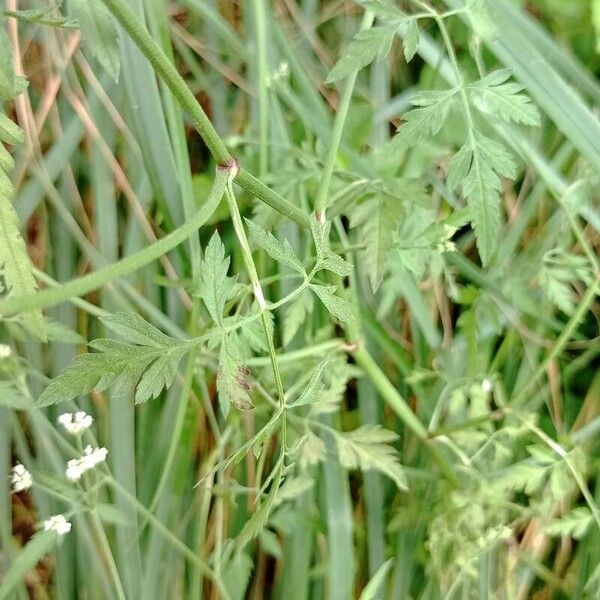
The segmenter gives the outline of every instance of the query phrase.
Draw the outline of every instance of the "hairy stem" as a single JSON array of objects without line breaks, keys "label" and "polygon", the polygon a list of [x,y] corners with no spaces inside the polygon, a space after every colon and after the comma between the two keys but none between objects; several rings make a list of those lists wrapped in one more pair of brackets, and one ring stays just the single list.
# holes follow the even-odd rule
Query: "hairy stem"
[{"label": "hairy stem", "polygon": [[[190,117],[194,126],[202,137],[212,155],[218,164],[225,164],[232,159],[231,155],[202,108],[175,67],[136,16],[123,0],[102,0],[118,22],[126,31],[168,87],[173,95]],[[235,180],[239,185],[276,210],[303,226],[309,226],[309,217],[299,209],[269,188],[245,170],[241,168]]]},{"label": "hairy stem", "polygon": [[265,313],[269,309],[264,296],[250,247],[243,225],[242,220],[233,191],[233,179],[236,173],[232,170],[232,175],[228,178],[226,194],[232,220],[241,250],[244,261],[258,306],[259,306],[262,325],[268,347],[273,372],[277,388],[279,400],[283,408],[285,402],[283,386],[274,346],[272,334],[268,326]]},{"label": "hairy stem", "polygon": [[173,249],[198,230],[210,217],[220,202],[226,187],[228,171],[223,169],[218,169],[211,192],[205,203],[191,219],[163,238],[145,248],[114,263],[87,275],[69,282],[61,286],[45,290],[30,296],[19,296],[0,301],[0,316],[9,316],[49,307],[72,298],[82,296],[108,283],[137,270]]}]

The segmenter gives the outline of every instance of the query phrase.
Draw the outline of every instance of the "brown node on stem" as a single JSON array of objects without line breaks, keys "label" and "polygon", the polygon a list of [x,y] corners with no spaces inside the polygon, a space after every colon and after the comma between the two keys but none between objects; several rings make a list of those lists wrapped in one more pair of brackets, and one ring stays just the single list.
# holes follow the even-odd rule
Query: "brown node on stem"
[{"label": "brown node on stem", "polygon": [[234,179],[237,176],[240,170],[240,165],[239,160],[235,157],[231,157],[231,158],[219,164],[218,167],[220,170],[229,171]]},{"label": "brown node on stem", "polygon": [[356,352],[359,348],[359,346],[358,342],[346,342],[341,344],[341,348],[343,352],[351,353]]}]

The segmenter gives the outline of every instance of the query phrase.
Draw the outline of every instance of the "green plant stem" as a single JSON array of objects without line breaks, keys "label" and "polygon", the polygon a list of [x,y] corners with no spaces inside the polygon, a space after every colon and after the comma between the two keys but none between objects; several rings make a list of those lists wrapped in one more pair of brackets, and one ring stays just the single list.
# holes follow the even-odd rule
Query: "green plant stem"
[{"label": "green plant stem", "polygon": [[600,530],[600,511],[584,479],[575,466],[564,448],[550,437],[543,430],[517,415],[524,425],[533,432],[553,450],[557,454],[564,460],[592,513],[598,527]]},{"label": "green plant stem", "polygon": [[139,513],[147,519],[165,539],[171,543],[171,545],[202,573],[210,578],[218,589],[224,600],[231,600],[231,599],[223,583],[214,571],[203,561],[184,543],[176,536],[145,506],[136,498],[129,493],[121,484],[111,477],[106,480],[125,497]]},{"label": "green plant stem", "polygon": [[[406,401],[389,380],[365,347],[362,333],[360,316],[356,322],[346,324],[345,329],[350,348],[354,342],[357,346],[353,354],[356,363],[361,367],[383,399],[405,424],[428,448],[434,460],[447,480],[454,486],[458,486],[458,479],[450,463],[439,449],[430,439],[428,431],[411,409]],[[348,247],[348,239],[341,222],[337,218],[336,227],[343,245]],[[354,273],[349,276],[350,292],[357,298],[356,288],[357,290],[356,274]]]},{"label": "green plant stem", "polygon": [[[342,136],[359,69],[355,69],[346,80],[338,108],[335,116],[331,141],[328,148],[323,171],[317,193],[314,209],[318,220],[324,221],[326,209],[328,204],[328,196],[332,175]],[[362,31],[370,28],[374,20],[374,16],[372,12],[367,10],[363,18],[360,29]]]},{"label": "green plant stem", "polygon": [[201,485],[207,478],[209,476],[216,471],[224,471],[243,457],[252,447],[257,439],[262,435],[266,435],[270,432],[284,412],[284,409],[279,406],[276,411],[265,425],[256,433],[254,437],[245,442],[235,453],[227,458],[222,460],[215,466],[213,470],[198,481],[194,487]]},{"label": "green plant stem", "polygon": [[[102,0],[118,22],[127,32],[153,67],[156,72],[164,81],[173,95],[190,117],[194,126],[198,131],[218,164],[226,164],[233,158],[200,105],[175,67],[136,16],[123,0]],[[303,226],[308,227],[310,222],[309,217],[299,209],[269,188],[242,168],[235,179],[238,184],[274,209]]]},{"label": "green plant stem", "polygon": [[454,487],[459,485],[458,479],[451,465],[441,451],[430,439],[426,428],[411,410],[406,401],[395,388],[365,348],[359,348],[353,355],[357,363],[367,374],[382,397],[403,422],[420,440],[424,442],[443,475]]},{"label": "green plant stem", "polygon": [[577,218],[573,213],[573,210],[565,203],[564,196],[557,199],[559,204],[566,214],[571,227],[579,243],[590,263],[593,272],[592,276],[596,278],[600,278],[600,267],[598,257],[592,246],[585,237],[585,234]]},{"label": "green plant stem", "polygon": [[265,313],[269,309],[265,300],[261,285],[244,228],[242,220],[233,190],[233,179],[236,175],[232,170],[232,173],[228,180],[226,194],[230,211],[231,217],[247,271],[260,312],[261,320],[267,344],[279,399],[282,409],[285,405],[285,398],[282,380],[277,361],[272,334],[268,326]]},{"label": "green plant stem", "polygon": [[[277,357],[279,364],[300,362],[304,359],[336,351],[344,351],[346,346],[345,340],[338,338],[296,350],[287,352]],[[245,361],[246,366],[261,366],[270,363],[270,357],[254,357]]]},{"label": "green plant stem", "polygon": [[474,151],[477,146],[477,142],[475,136],[476,129],[474,119],[466,90],[462,73],[460,69],[453,44],[445,24],[443,16],[430,6],[420,0],[412,0],[413,3],[427,11],[436,22],[440,31],[449,58],[450,64],[455,75],[457,85],[467,125],[469,142]]},{"label": "green plant stem", "polygon": [[[196,357],[198,348],[195,344],[190,351],[187,359],[186,372],[171,436],[168,450],[159,482],[155,490],[154,495],[150,504],[149,509],[154,514],[162,493],[168,482],[177,454],[189,404],[189,398],[192,391],[192,386],[194,377]],[[194,298],[192,307],[191,318],[191,323],[192,333],[196,326],[199,316],[199,298]],[[139,529],[143,529],[142,525]]]},{"label": "green plant stem", "polygon": [[16,314],[49,307],[72,298],[82,296],[118,278],[133,272],[144,266],[173,249],[195,232],[207,221],[218,205],[225,191],[228,174],[228,169],[218,169],[211,192],[204,205],[198,211],[193,218],[163,238],[143,249],[99,270],[55,288],[45,290],[30,296],[19,296],[0,301],[0,316],[10,316]]},{"label": "green plant stem", "polygon": [[222,163],[228,161],[231,157],[224,144],[205,113],[167,56],[152,37],[144,25],[127,5],[124,0],[102,0],[119,23],[127,32],[151,64],[156,72],[160,75],[175,97],[191,117],[193,124],[200,134],[217,162]]},{"label": "green plant stem", "polygon": [[[74,297],[68,300],[75,306],[87,313],[97,318],[98,318],[108,315],[107,311],[89,302],[78,297]],[[49,287],[55,288],[61,286],[60,283],[41,270],[34,268],[34,274],[37,280],[41,281]]]},{"label": "green plant stem", "polygon": [[552,348],[525,384],[517,391],[512,400],[511,405],[516,407],[523,402],[541,377],[543,376],[551,362],[555,360],[563,350],[570,339],[578,325],[593,303],[595,298],[599,291],[599,284],[598,280],[594,280],[588,288],[579,303],[576,310],[571,317],[560,335],[556,340]]},{"label": "green plant stem", "polygon": [[267,43],[266,25],[265,0],[253,0],[256,44],[258,69],[257,70],[258,105],[259,115],[259,176],[262,177],[267,173],[268,165],[268,86],[267,50],[266,41]]},{"label": "green plant stem", "polygon": [[96,512],[92,509],[90,515],[95,531],[106,558],[115,589],[116,596],[120,600],[127,600],[117,567],[105,532],[101,522]]}]

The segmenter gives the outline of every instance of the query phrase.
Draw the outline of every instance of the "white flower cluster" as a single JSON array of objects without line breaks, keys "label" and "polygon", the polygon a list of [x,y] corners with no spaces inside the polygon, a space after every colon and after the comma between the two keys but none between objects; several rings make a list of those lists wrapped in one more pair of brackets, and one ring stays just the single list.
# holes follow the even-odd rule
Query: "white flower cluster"
[{"label": "white flower cluster", "polygon": [[44,521],[43,525],[45,531],[53,531],[59,535],[65,535],[70,532],[71,528],[71,523],[65,519],[65,517],[61,514],[57,514]]},{"label": "white flower cluster", "polygon": [[64,413],[59,416],[57,420],[60,425],[69,433],[73,435],[79,435],[89,428],[93,422],[92,416],[83,411],[78,411],[74,413]]},{"label": "white flower cluster", "polygon": [[5,359],[11,356],[12,352],[11,347],[8,345],[4,344],[0,344],[0,359]]},{"label": "white flower cluster", "polygon": [[12,490],[15,492],[19,492],[27,490],[32,486],[33,482],[31,474],[21,463],[17,463],[12,469],[11,480]]},{"label": "white flower cluster", "polygon": [[67,464],[66,473],[67,478],[72,481],[78,481],[84,473],[92,469],[106,460],[108,451],[105,447],[93,449],[89,444],[84,450],[84,454],[80,458],[69,460]]}]

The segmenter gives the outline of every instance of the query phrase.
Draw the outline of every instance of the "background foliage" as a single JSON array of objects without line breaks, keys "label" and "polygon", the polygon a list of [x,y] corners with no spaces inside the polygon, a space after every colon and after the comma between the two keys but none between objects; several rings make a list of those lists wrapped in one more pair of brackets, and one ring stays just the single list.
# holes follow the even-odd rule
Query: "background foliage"
[{"label": "background foliage", "polygon": [[[600,527],[597,432],[600,427],[598,213],[600,4],[597,0],[339,1],[66,0],[63,5],[6,0],[0,30],[0,585],[0,598],[326,598],[334,600],[390,598],[600,598]],[[65,463],[80,456],[85,444],[108,448],[108,459],[74,483],[65,477]],[[78,409],[93,415],[94,425],[80,437],[67,435],[57,416]],[[23,463],[34,479],[28,490],[11,492],[11,468]],[[65,537],[42,525],[62,513],[73,525]]]}]

